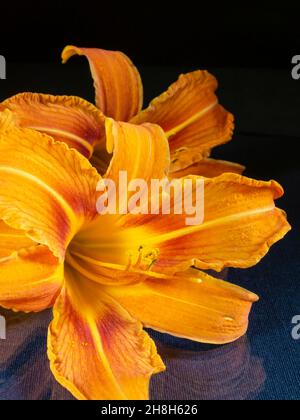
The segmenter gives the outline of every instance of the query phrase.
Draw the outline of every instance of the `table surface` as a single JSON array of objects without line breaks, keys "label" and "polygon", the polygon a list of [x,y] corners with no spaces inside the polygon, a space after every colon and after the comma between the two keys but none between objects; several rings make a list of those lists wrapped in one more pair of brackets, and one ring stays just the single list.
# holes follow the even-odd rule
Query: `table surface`
[{"label": "table surface", "polygon": [[[300,257],[299,221],[300,209],[299,189],[300,173],[298,147],[300,139],[300,83],[292,80],[288,71],[233,69],[213,69],[220,82],[221,88],[219,93],[223,104],[235,114],[237,121],[237,129],[233,142],[215,150],[214,157],[235,161],[247,165],[246,175],[260,179],[277,179],[285,188],[286,194],[277,204],[287,212],[293,230],[285,239],[272,248],[268,256],[256,267],[246,270],[229,270],[228,280],[256,292],[261,298],[252,311],[248,335],[235,343],[220,347],[203,345],[184,340],[177,339],[150,331],[168,368],[166,373],[158,375],[151,381],[151,397],[155,399],[213,399],[248,400],[300,399],[300,341],[292,338],[292,318],[300,313]],[[7,340],[0,340],[0,399],[72,399],[71,395],[57,384],[50,373],[46,353],[46,341],[47,327],[51,319],[51,310],[36,314],[22,315],[0,310],[0,314],[5,315],[8,325]],[[12,63],[8,67],[8,79],[1,82],[0,100],[10,95],[26,90],[78,95],[92,99],[92,90],[86,66],[78,64],[70,68],[53,65]],[[178,73],[190,69],[168,68],[143,68],[143,73],[147,100],[159,93],[173,81]]]}]

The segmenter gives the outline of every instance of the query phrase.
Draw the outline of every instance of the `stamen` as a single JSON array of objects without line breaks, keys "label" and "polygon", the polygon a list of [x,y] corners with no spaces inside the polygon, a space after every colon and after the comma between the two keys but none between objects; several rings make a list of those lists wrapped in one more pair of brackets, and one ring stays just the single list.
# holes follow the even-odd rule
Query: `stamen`
[{"label": "stamen", "polygon": [[127,253],[129,261],[128,264],[128,268],[129,272],[132,269],[139,268],[146,271],[150,271],[156,262],[158,258],[159,253],[159,249],[157,248],[153,248],[142,245],[138,248],[139,249],[135,251],[131,250]]}]

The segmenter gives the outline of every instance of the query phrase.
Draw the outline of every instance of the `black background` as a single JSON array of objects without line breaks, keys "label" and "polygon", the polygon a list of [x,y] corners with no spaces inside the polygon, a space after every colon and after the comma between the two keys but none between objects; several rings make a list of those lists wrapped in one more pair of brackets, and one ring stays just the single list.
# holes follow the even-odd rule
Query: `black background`
[{"label": "black background", "polygon": [[181,65],[227,67],[255,67],[284,68],[289,66],[291,58],[300,48],[300,35],[299,22],[300,2],[280,2],[262,1],[258,3],[251,2],[215,1],[156,1],[124,2],[105,0],[72,2],[54,0],[50,2],[28,0],[23,2],[1,2],[0,42],[2,53],[11,61],[54,61],[58,59],[60,50],[69,43],[81,46],[94,46],[125,51],[138,65]]}]

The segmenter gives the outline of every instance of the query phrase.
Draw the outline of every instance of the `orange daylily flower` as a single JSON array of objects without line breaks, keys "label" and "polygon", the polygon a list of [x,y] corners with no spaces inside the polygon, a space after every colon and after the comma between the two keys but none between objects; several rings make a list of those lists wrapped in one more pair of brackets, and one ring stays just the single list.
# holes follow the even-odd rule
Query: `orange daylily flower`
[{"label": "orange daylily flower", "polygon": [[143,98],[143,87],[140,74],[129,58],[122,53],[102,50],[67,46],[62,53],[63,63],[76,54],[86,56],[89,61],[95,87],[97,108],[82,99],[74,97],[63,97],[28,93],[16,95],[0,104],[0,110],[9,109],[15,114],[16,123],[22,128],[32,128],[52,136],[57,140],[64,141],[71,147],[75,148],[87,157],[92,157],[92,162],[101,174],[105,173],[110,160],[105,147],[104,115],[118,121],[129,122],[134,124],[153,123],[160,125],[168,137],[171,154],[170,177],[181,177],[181,171],[189,167],[188,173],[209,177],[217,176],[223,173],[235,173],[242,174],[245,168],[240,165],[208,158],[212,148],[227,142],[232,138],[234,123],[233,115],[225,110],[219,103],[215,92],[218,85],[215,77],[205,71],[197,71],[183,75],[164,93],[152,101],[147,109],[142,112]]},{"label": "orange daylily flower", "polygon": [[[158,354],[154,343],[142,327],[147,327],[197,341],[218,344],[229,343],[244,335],[247,329],[249,311],[258,298],[255,294],[233,285],[216,279],[201,271],[190,268],[221,270],[225,267],[249,267],[255,264],[267,253],[270,246],[284,236],[290,228],[284,213],[275,207],[274,201],[284,193],[277,182],[256,181],[232,173],[209,179],[205,178],[205,218],[203,225],[186,227],[184,215],[155,216],[147,215],[99,215],[96,210],[97,186],[102,178],[86,157],[54,137],[65,138],[60,128],[56,130],[54,117],[51,123],[53,137],[40,133],[36,129],[20,128],[14,121],[21,116],[5,108],[0,117],[0,306],[19,311],[40,311],[53,306],[53,320],[49,328],[48,353],[52,371],[57,381],[79,399],[148,399],[149,382],[152,375],[164,370],[164,365]],[[105,135],[109,152],[114,153],[104,178],[116,180],[119,171],[127,171],[129,179],[142,178],[149,182],[154,178],[161,179],[168,175],[170,167],[170,153],[168,139],[159,125],[120,123],[105,117]],[[64,113],[63,124],[69,134],[76,121],[81,129],[86,121],[86,102],[80,102],[81,112],[65,113],[62,102],[58,99],[49,98],[54,113]],[[98,126],[96,121],[90,139],[98,138]],[[104,118],[98,111],[92,110],[95,120]],[[24,105],[26,120],[31,111]],[[68,104],[72,111],[72,101]]]},{"label": "orange daylily flower", "polygon": [[[243,166],[227,162],[208,159],[212,148],[227,142],[231,140],[234,128],[234,117],[219,104],[217,96],[215,95],[218,85],[216,78],[206,71],[196,71],[181,75],[177,81],[171,85],[167,91],[152,101],[147,109],[142,111],[143,99],[143,87],[140,74],[129,58],[122,53],[90,48],[80,48],[73,46],[67,46],[62,53],[63,63],[67,62],[74,55],[84,56],[88,59],[94,83],[96,95],[96,105],[105,115],[120,121],[130,122],[135,124],[152,123],[160,125],[164,130],[169,140],[171,155],[170,174],[187,167],[193,165],[191,169],[204,176],[216,176],[226,172],[233,172],[241,174],[244,170]],[[94,155],[101,156],[102,147]],[[198,167],[200,160],[202,164]]]},{"label": "orange daylily flower", "polygon": [[[143,99],[140,75],[130,60],[122,53],[101,50],[67,47],[62,54],[65,62],[74,54],[85,55],[89,60],[96,90],[96,107],[80,98],[27,93],[14,96],[0,105],[0,306],[17,311],[37,312],[53,306],[53,320],[49,328],[48,351],[52,372],[58,381],[79,399],[148,399],[150,377],[165,368],[153,342],[142,327],[147,327],[204,343],[223,344],[236,340],[247,332],[249,311],[258,297],[249,291],[211,277],[202,270],[220,271],[226,267],[246,268],[257,264],[274,243],[282,238],[290,229],[284,213],[275,207],[274,201],[283,194],[283,189],[274,181],[267,182],[251,180],[242,176],[243,166],[208,158],[212,148],[229,140],[233,131],[233,117],[219,105],[215,92],[217,85],[215,78],[208,73],[200,71],[184,75],[145,110],[141,112]],[[125,170],[131,179],[141,178],[150,183],[151,179],[201,177],[205,185],[205,217],[203,225],[185,226],[186,215],[99,215],[96,210],[97,190],[101,175],[118,183],[118,173]]]}]

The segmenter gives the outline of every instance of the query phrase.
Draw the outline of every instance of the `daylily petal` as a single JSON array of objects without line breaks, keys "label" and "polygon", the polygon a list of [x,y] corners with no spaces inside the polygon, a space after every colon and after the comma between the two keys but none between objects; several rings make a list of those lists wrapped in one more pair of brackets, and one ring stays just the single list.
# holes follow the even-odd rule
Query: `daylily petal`
[{"label": "daylily petal", "polygon": [[[144,124],[139,126],[133,124],[118,122],[108,118],[106,121],[106,133],[107,149],[108,153],[113,153],[110,163],[104,178],[115,182],[119,190],[117,197],[117,201],[119,212],[122,213],[122,208],[127,207],[130,199],[133,193],[127,193],[127,185],[130,181],[143,180],[150,185],[152,179],[160,179],[166,177],[169,171],[170,159],[169,148],[167,139],[163,131],[159,126],[152,124]],[[120,180],[120,173],[125,174],[126,178],[123,186]]]},{"label": "daylily petal", "polygon": [[183,75],[173,84],[169,87],[168,91],[152,101],[148,108],[133,118],[131,122],[137,124],[148,122],[160,125],[164,130],[169,138],[173,168],[171,170],[183,168],[196,162],[207,156],[207,150],[215,146],[225,143],[231,139],[234,127],[233,116],[218,104],[218,100],[215,94],[217,87],[217,81],[212,75],[205,71],[197,71]]},{"label": "daylily petal", "polygon": [[24,231],[20,230],[16,230],[11,228],[2,221],[0,219],[0,263],[2,258],[8,257],[16,251],[26,248],[34,246],[36,244],[32,240],[25,235]]},{"label": "daylily petal", "polygon": [[13,112],[16,125],[22,128],[31,128],[43,133],[51,135],[55,140],[67,143],[71,148],[75,148],[85,156],[89,158],[93,152],[93,147],[98,143],[104,140],[104,116],[98,109],[88,102],[80,98],[69,96],[57,96],[29,93],[23,93],[10,98],[3,102],[0,106],[0,110],[8,109]]},{"label": "daylily petal", "polygon": [[89,62],[92,75],[94,82],[96,94],[96,103],[99,109],[107,116],[120,121],[128,121],[141,110],[143,102],[143,89],[141,79],[138,71],[129,58],[124,54],[120,52],[108,51],[100,49],[86,48],[80,48],[73,46],[67,46],[62,53],[62,58],[64,63],[76,54],[86,56]]},{"label": "daylily petal", "polygon": [[197,268],[220,271],[225,267],[233,267],[246,268],[257,264],[266,254],[271,246],[285,235],[291,229],[284,213],[275,207],[274,200],[282,196],[284,190],[274,181],[266,182],[253,180],[234,174],[224,174],[218,178],[205,179],[204,190],[204,223],[193,226],[186,226],[187,214],[155,215],[128,215],[119,220],[118,225],[120,229],[126,228],[132,254],[139,255],[143,252],[153,255],[152,271],[176,273],[196,264]]},{"label": "daylily petal", "polygon": [[65,255],[65,251],[70,241],[84,222],[92,219],[96,214],[96,187],[101,177],[85,158],[76,151],[70,149],[63,143],[55,143],[52,138],[29,129],[13,129],[5,132],[0,131],[0,219],[11,227],[25,231],[27,236],[36,242],[45,245],[62,261]]},{"label": "daylily petal", "polygon": [[114,153],[105,177],[114,180],[118,183],[120,171],[126,171],[128,180],[142,179],[148,182],[152,179],[161,179],[167,176],[169,170],[170,160],[169,147],[167,139],[163,131],[158,125],[150,124],[136,125],[127,123],[117,122],[111,119],[106,119],[106,129],[107,149],[109,153]]},{"label": "daylily petal", "polygon": [[238,287],[209,276],[195,270],[193,277],[188,277],[184,274],[177,277],[172,277],[161,280],[149,278],[143,283],[128,286],[107,288],[107,292],[117,300],[134,317],[141,320],[144,325],[159,331],[205,343],[223,344],[235,341],[246,333],[248,325],[248,317],[252,304],[258,300],[257,296],[252,293]]},{"label": "daylily petal", "polygon": [[244,172],[245,168],[244,166],[235,163],[219,160],[205,158],[199,162],[187,167],[187,168],[176,171],[171,173],[170,176],[173,178],[183,178],[190,175],[205,176],[203,177],[210,178],[217,177],[225,173],[235,173],[240,175]]},{"label": "daylily petal", "polygon": [[0,258],[0,306],[10,309],[27,312],[36,312],[41,311],[52,306],[61,289],[63,278],[63,265],[58,263],[58,259],[54,257],[47,247],[35,245],[29,248],[17,250],[8,257],[4,258]]},{"label": "daylily petal", "polygon": [[81,277],[78,273],[66,268],[66,285],[57,301],[54,308],[54,319],[49,329],[48,344],[48,354],[50,359],[52,372],[59,383],[66,387],[77,399],[102,400],[129,399],[147,399],[150,379],[151,375],[163,371],[165,367],[157,354],[155,344],[142,329],[142,325],[131,317],[120,305],[104,292],[100,286]]},{"label": "daylily petal", "polygon": [[17,124],[15,115],[9,110],[7,109],[1,111],[1,104],[0,106],[0,131],[3,132],[4,132],[11,129],[16,127]]},{"label": "daylily petal", "polygon": [[59,264],[57,260],[46,247],[38,246],[20,230],[16,230],[9,227],[2,221],[0,221],[0,306],[10,309],[28,312],[35,312],[40,311],[52,306],[61,288],[63,277],[63,267]]}]

